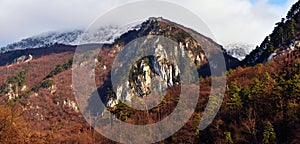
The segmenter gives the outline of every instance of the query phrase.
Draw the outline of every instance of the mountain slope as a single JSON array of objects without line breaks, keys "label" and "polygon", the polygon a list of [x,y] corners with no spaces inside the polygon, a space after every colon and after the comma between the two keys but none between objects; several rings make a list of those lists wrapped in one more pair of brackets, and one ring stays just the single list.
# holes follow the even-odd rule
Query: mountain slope
[{"label": "mountain slope", "polygon": [[[2,76],[0,80],[1,85],[0,92],[2,102],[15,101],[22,109],[20,112],[24,113],[24,117],[32,128],[33,137],[41,137],[45,139],[57,142],[74,142],[81,139],[92,143],[96,139],[102,143],[108,141],[101,136],[95,136],[93,130],[87,124],[78,110],[78,106],[75,101],[75,97],[72,87],[72,73],[69,60],[73,57],[75,46],[71,46],[59,44],[56,44],[42,48],[21,50],[8,52],[0,55],[0,60],[2,63],[0,67],[0,72]],[[117,92],[111,93],[107,90],[112,89],[110,77],[109,77],[113,61],[123,47],[132,40],[141,37],[155,35],[167,37],[180,45],[179,49],[188,51],[187,55],[193,60],[199,70],[203,70],[203,74],[209,75],[208,62],[202,48],[206,48],[212,51],[217,51],[225,54],[226,60],[230,61],[229,67],[239,61],[226,55],[224,50],[217,44],[211,40],[193,31],[193,34],[200,37],[201,43],[197,42],[188,34],[183,30],[192,31],[192,30],[164,19],[158,18],[153,18],[143,23],[140,29],[133,29],[122,35],[111,44],[106,44],[100,52],[96,64],[96,83],[99,88],[99,94],[104,102],[109,106],[116,106],[111,103],[118,105]],[[142,92],[136,91],[140,95],[147,96],[149,85],[148,77],[153,78],[159,75],[163,81],[167,83],[169,89],[180,86],[176,82],[176,73],[170,63],[164,61],[155,56],[149,58],[151,67],[155,67],[152,62],[159,64],[158,68],[150,69],[146,69],[147,64],[133,66],[131,70],[138,70],[137,76],[128,82],[143,91]],[[30,55],[34,58],[29,62],[23,62],[7,65],[6,64],[23,55]],[[165,112],[161,111],[161,118],[168,113],[167,107]],[[153,115],[153,120],[158,121],[157,117]],[[131,96],[126,96],[126,100]],[[143,87],[138,81],[142,82]],[[144,73],[150,74],[145,76]],[[138,71],[143,70],[143,73]]]},{"label": "mountain slope", "polygon": [[277,57],[277,56],[284,55],[291,52],[291,51],[298,50],[300,49],[299,45],[300,39],[300,3],[298,0],[298,2],[294,4],[286,17],[286,19],[283,18],[281,21],[276,24],[276,26],[273,31],[270,35],[266,37],[259,47],[258,47],[247,56],[243,62],[246,65],[255,65],[259,63],[264,63],[269,61]]},{"label": "mountain slope", "polygon": [[[210,68],[215,69],[219,68],[218,63],[209,63],[206,55],[203,49],[210,52],[209,56],[212,56],[216,53],[220,53],[224,55],[225,63],[228,69],[236,67],[239,61],[236,59],[228,55],[222,47],[208,38],[188,28],[170,21],[160,18],[150,18],[139,27],[131,30],[117,38],[114,43],[104,45],[103,52],[100,52],[101,58],[97,65],[98,70],[102,71],[100,77],[105,77],[109,76],[109,72],[111,69],[113,60],[117,56],[121,49],[120,49],[133,40],[139,38],[146,36],[147,37],[153,35],[162,36],[172,40],[179,45],[179,49],[182,50],[187,51],[187,54],[196,65],[200,76],[210,76]],[[149,57],[150,63],[139,64],[140,66],[136,66],[135,68],[139,73],[131,79],[128,84],[137,86],[133,93],[143,96],[147,95],[149,89],[151,84],[151,79],[156,75],[160,76],[170,88],[177,83],[177,78],[179,75],[179,69],[174,66],[170,67],[170,63],[166,62],[158,57],[165,55],[162,53],[156,53],[159,55],[154,57]],[[22,51],[15,51],[2,54],[1,66],[10,63],[21,57],[25,57],[30,54],[35,59],[44,56],[53,52],[58,53],[63,51],[62,47],[69,47],[62,45],[56,45],[48,48]],[[119,101],[120,96],[113,95],[113,102],[106,97],[106,92],[101,92],[102,96],[107,103],[115,103]],[[100,81],[97,83],[101,86],[106,83],[110,83],[110,80],[106,81]],[[139,72],[146,69],[145,68],[148,64],[151,68],[141,73]],[[106,85],[102,89],[105,91],[112,86]],[[199,43],[194,39],[190,34],[199,39]],[[131,96],[124,95],[125,99],[130,99]],[[154,51],[160,51],[158,46]],[[219,75],[226,71],[219,71]],[[121,88],[128,87],[128,85],[124,86],[120,86]],[[159,64],[154,67],[154,63]],[[145,42],[150,39],[146,38]],[[61,51],[56,51],[60,48]],[[154,41],[159,41],[159,37],[158,39]],[[85,41],[84,37],[82,41]],[[177,51],[175,49],[171,51]],[[43,52],[44,50],[44,54],[40,54]],[[147,73],[148,75],[142,74]]]}]

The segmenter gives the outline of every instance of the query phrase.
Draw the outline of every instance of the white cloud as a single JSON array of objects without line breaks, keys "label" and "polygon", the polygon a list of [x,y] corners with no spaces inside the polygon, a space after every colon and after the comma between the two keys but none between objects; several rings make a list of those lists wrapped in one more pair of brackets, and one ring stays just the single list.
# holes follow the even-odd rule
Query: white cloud
[{"label": "white cloud", "polygon": [[[134,0],[51,0],[0,0],[0,46],[30,36],[43,32],[57,30],[61,30],[83,28],[87,26],[100,15],[117,6],[133,1]],[[218,41],[218,42],[222,44],[242,41],[240,42],[254,43],[259,44],[263,38],[271,32],[275,23],[285,16],[291,4],[295,2],[295,0],[290,0],[286,5],[282,6],[271,5],[267,3],[267,0],[261,0],[258,2],[253,4],[246,0],[170,0],[168,1],[173,2],[183,6],[198,15],[208,25]]]},{"label": "white cloud", "polygon": [[191,10],[203,19],[210,28],[219,43],[224,44],[235,42],[243,42],[255,44],[260,44],[264,37],[271,33],[275,25],[275,23],[281,20],[281,18],[286,16],[287,12],[291,6],[297,0],[289,0],[286,5],[282,6],[272,5],[268,4],[267,0],[261,0],[255,3],[251,3],[250,1],[246,0],[201,0],[197,1],[189,0],[182,5]]},{"label": "white cloud", "polygon": [[111,8],[119,5],[125,2],[121,2],[121,0],[74,0],[0,0],[0,45],[6,43],[12,42],[17,40],[43,32],[60,30],[82,28],[86,27],[88,25],[96,18],[101,14],[107,11]]}]

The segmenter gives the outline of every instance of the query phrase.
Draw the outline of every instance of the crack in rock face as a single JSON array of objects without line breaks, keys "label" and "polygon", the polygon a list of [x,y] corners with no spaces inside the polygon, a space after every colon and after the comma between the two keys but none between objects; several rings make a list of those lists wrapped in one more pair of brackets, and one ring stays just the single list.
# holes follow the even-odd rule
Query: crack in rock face
[{"label": "crack in rock face", "polygon": [[156,79],[155,81],[157,85],[154,85],[155,89],[159,91],[164,91],[167,87],[171,87],[175,84],[179,84],[178,76],[179,78],[179,70],[172,64],[166,60],[164,59],[159,59],[159,57],[149,56],[151,57],[148,57],[144,58],[133,67],[130,74],[131,76],[129,80],[129,84],[135,91],[134,93],[140,97],[144,97],[149,95],[151,92],[151,84],[153,85],[153,78],[157,78]]}]

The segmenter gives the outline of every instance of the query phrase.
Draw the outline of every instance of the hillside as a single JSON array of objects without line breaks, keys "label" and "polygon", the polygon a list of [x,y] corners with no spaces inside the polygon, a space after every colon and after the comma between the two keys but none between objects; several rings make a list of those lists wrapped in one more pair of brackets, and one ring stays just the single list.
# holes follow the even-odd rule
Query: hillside
[{"label": "hillside", "polygon": [[250,65],[252,66],[259,63],[264,63],[273,59],[277,57],[277,56],[284,55],[292,51],[299,50],[300,46],[300,11],[299,13],[300,7],[300,3],[298,0],[298,2],[294,4],[288,13],[286,17],[287,18],[282,18],[281,22],[276,23],[276,26],[273,31],[270,35],[266,37],[259,47],[258,47],[247,56],[246,57],[242,62],[246,65]]}]

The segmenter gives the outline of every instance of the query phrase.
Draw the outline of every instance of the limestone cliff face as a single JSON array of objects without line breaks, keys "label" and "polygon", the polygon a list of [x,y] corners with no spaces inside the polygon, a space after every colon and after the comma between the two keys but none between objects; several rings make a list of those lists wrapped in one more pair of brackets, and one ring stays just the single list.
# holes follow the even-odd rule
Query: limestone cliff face
[{"label": "limestone cliff face", "polygon": [[[132,65],[129,78],[119,83],[116,87],[114,96],[108,96],[107,101],[107,106],[113,106],[117,104],[119,100],[131,101],[134,96],[143,97],[147,96],[155,89],[162,91],[175,85],[180,84],[180,70],[178,67],[178,63],[168,61],[168,53],[172,52],[175,57],[182,56],[187,56],[200,72],[203,72],[198,75],[209,75],[209,68],[208,57],[213,56],[214,52],[225,53],[225,50],[208,38],[180,25],[161,18],[150,18],[148,21],[144,22],[139,30],[130,31],[123,35],[113,43],[107,55],[113,58],[121,52],[124,46],[138,38],[145,37],[147,38],[140,44],[146,44],[150,43],[150,48],[152,48],[155,54],[152,56],[145,57]],[[164,45],[164,41],[159,38],[153,39],[153,36],[160,36],[168,39],[177,44],[168,52],[164,50],[169,46]],[[239,61],[238,60],[228,55],[224,55],[225,57],[226,64],[231,64]],[[191,33],[201,40],[200,42],[195,40],[190,34]],[[203,49],[205,49],[210,52],[210,55],[206,55]],[[219,67],[216,63],[214,66]]]},{"label": "limestone cliff face", "polygon": [[166,53],[161,45],[157,45],[159,46],[155,48],[155,56],[148,56],[143,58],[138,61],[132,66],[130,70],[128,79],[125,79],[125,82],[117,84],[116,98],[111,98],[108,102],[108,106],[113,106],[117,104],[119,100],[126,101],[131,101],[132,98],[136,96],[141,97],[146,97],[154,91],[152,90],[160,91],[164,91],[168,88],[180,83],[180,71],[177,65],[168,61]]},{"label": "limestone cliff face", "polygon": [[141,72],[135,76],[130,80],[129,79],[129,84],[132,90],[134,90],[134,94],[139,95],[137,96],[143,97],[149,95],[151,92],[152,87],[151,86],[153,78],[155,77],[159,80],[159,85],[163,85],[160,87],[163,88],[170,87],[176,84],[179,84],[179,69],[164,59],[156,57],[147,57],[139,63],[137,64],[133,67],[133,71],[134,73],[138,71],[139,72]]},{"label": "limestone cliff face", "polygon": [[[154,55],[145,57],[141,59],[135,63],[131,67],[128,80],[124,78],[125,82],[118,82],[116,90],[116,98],[111,98],[108,102],[108,106],[113,106],[117,104],[119,100],[124,101],[131,101],[135,97],[145,97],[149,95],[154,91],[158,92],[162,92],[171,87],[180,84],[180,70],[178,66],[179,61],[169,61],[168,57],[172,56],[177,57],[186,57],[190,58],[190,62],[196,64],[193,66],[200,67],[202,64],[208,62],[203,52],[201,52],[200,47],[194,40],[188,39],[178,43],[177,46],[172,49],[172,52],[166,50],[168,46],[173,45],[171,44],[169,45],[161,43],[161,37],[154,38],[150,37],[139,43],[147,43],[150,41],[155,41],[155,43],[148,48],[153,48]],[[195,50],[198,49],[199,53],[195,53],[191,50],[193,46]],[[122,61],[126,63],[126,60]],[[125,65],[124,63],[119,65]]]},{"label": "limestone cliff face", "polygon": [[33,58],[33,56],[29,54],[30,55],[24,55],[17,58],[13,60],[11,64],[17,64],[25,62],[28,62],[32,60]]}]

